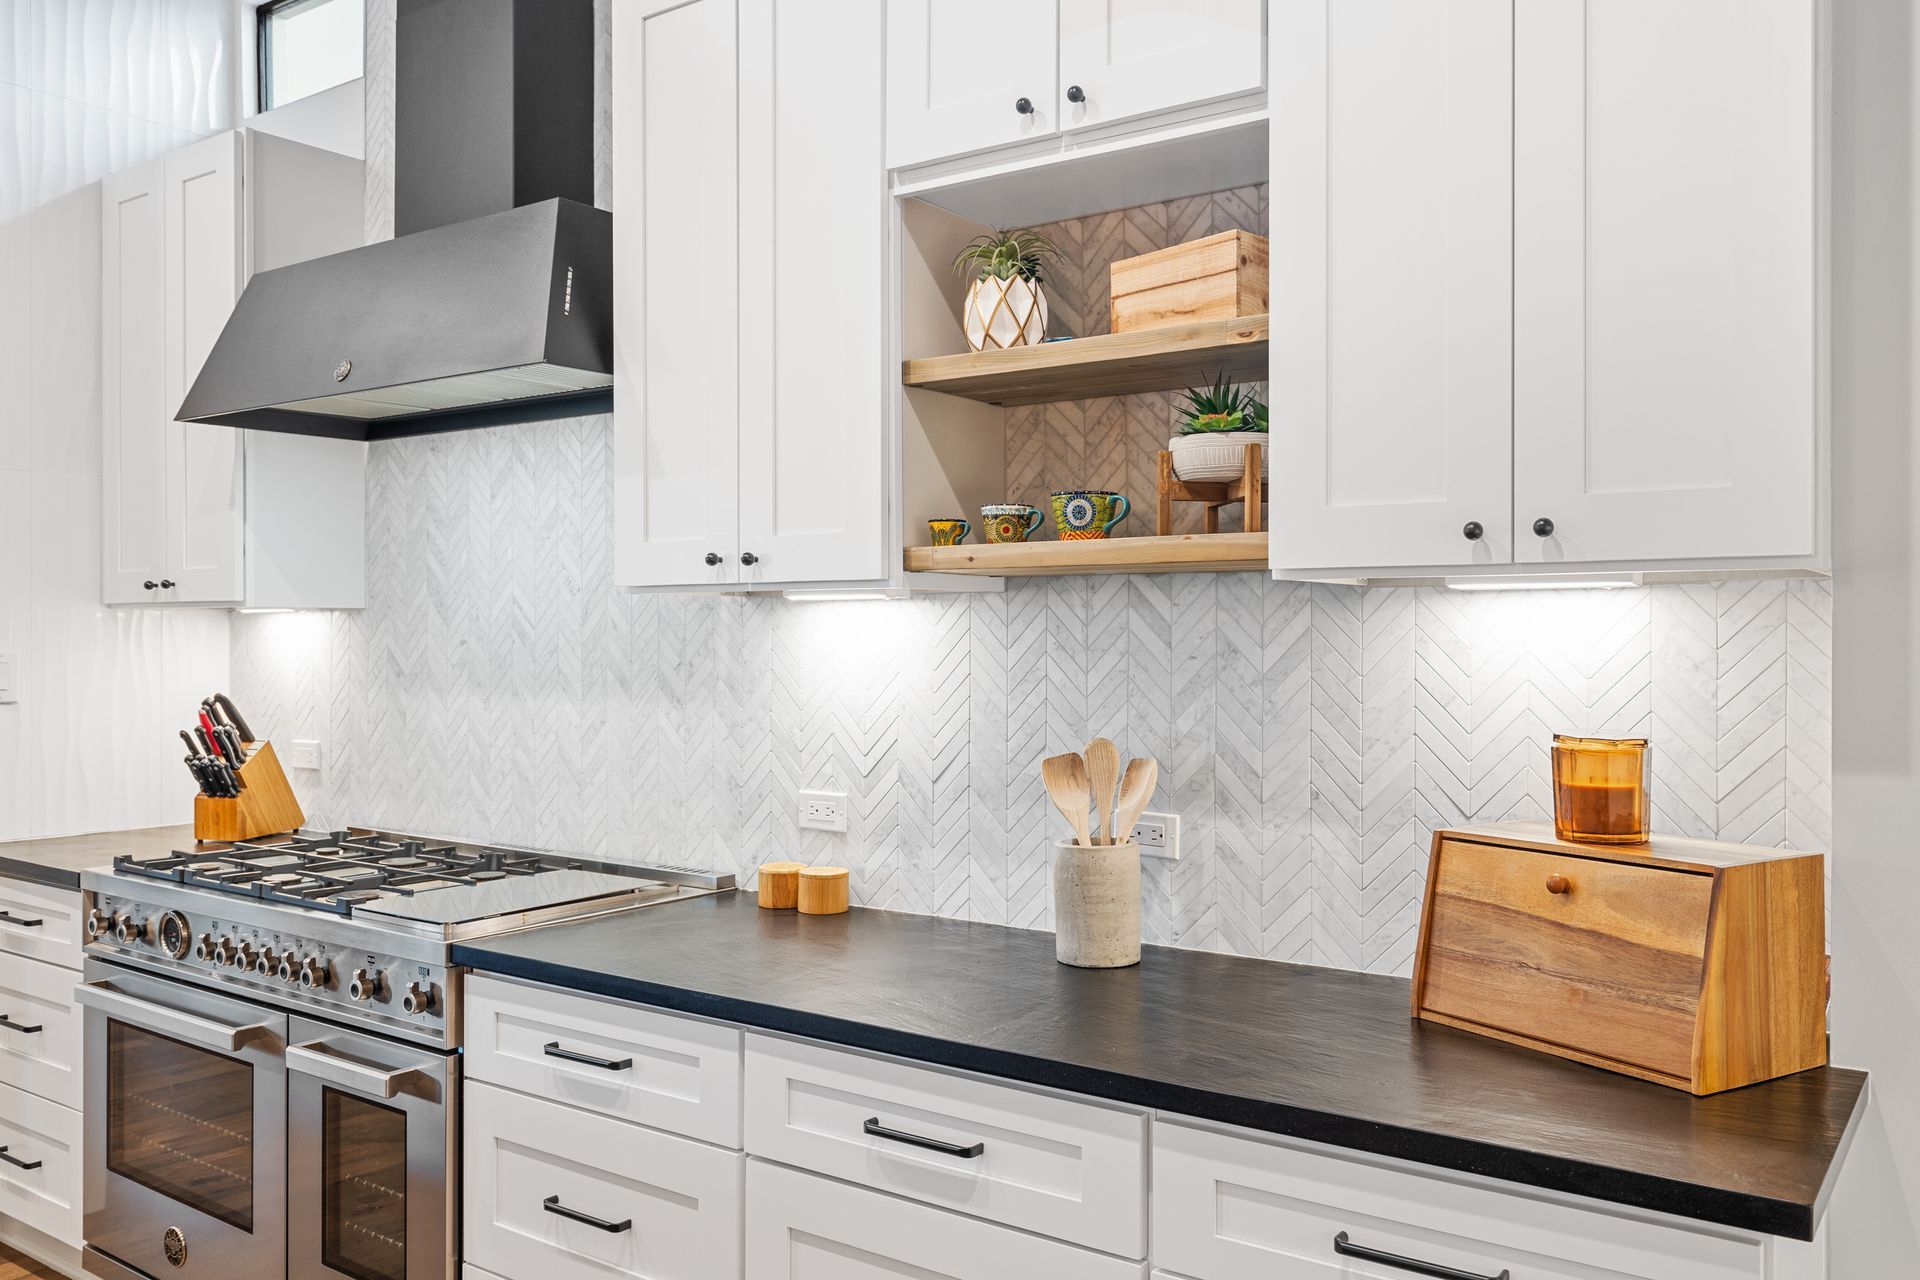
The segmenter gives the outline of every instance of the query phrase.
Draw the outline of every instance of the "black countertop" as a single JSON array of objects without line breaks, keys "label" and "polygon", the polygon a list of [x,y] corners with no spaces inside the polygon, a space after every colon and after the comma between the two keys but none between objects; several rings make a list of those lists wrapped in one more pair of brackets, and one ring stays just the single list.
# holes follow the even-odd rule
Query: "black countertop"
[{"label": "black countertop", "polygon": [[0,875],[62,888],[79,889],[81,871],[111,864],[115,855],[126,854],[143,857],[162,856],[173,851],[195,848],[192,825],[179,825],[55,838],[0,843]]},{"label": "black countertop", "polygon": [[751,895],[725,894],[455,946],[454,962],[481,970],[1034,1084],[1802,1240],[1812,1238],[1865,1091],[1866,1073],[1828,1067],[1704,1099],[1411,1018],[1407,980],[1150,946],[1138,968],[1089,972],[1056,964],[1053,934],[866,909],[828,918],[759,910]]}]

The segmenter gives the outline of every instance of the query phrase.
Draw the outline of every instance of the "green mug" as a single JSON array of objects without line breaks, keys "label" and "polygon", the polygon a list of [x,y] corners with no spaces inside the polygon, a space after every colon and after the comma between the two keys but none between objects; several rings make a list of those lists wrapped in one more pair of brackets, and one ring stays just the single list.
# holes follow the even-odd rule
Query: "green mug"
[{"label": "green mug", "polygon": [[1077,490],[1057,492],[1051,495],[1052,508],[1059,538],[1063,540],[1105,539],[1113,527],[1130,513],[1130,501],[1118,492]]},{"label": "green mug", "polygon": [[931,545],[937,547],[959,546],[971,532],[971,523],[963,518],[951,518],[929,519],[928,524],[932,540]]}]

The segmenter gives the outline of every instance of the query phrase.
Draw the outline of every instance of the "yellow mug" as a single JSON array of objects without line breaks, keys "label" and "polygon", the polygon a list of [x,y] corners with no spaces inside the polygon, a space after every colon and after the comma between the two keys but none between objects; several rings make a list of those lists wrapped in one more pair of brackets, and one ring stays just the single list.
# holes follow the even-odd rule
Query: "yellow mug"
[{"label": "yellow mug", "polygon": [[959,546],[971,532],[971,523],[963,518],[952,518],[930,519],[928,525],[932,540],[931,545],[935,547]]}]

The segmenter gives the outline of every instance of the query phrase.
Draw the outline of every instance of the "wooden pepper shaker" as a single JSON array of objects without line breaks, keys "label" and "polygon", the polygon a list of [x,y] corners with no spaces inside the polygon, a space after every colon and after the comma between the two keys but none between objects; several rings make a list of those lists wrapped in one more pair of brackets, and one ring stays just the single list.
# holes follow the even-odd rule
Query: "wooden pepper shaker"
[{"label": "wooden pepper shaker", "polygon": [[849,873],[847,867],[804,867],[798,874],[798,909],[802,914],[827,915],[845,913],[849,908]]},{"label": "wooden pepper shaker", "polygon": [[788,861],[762,863],[758,872],[758,905],[765,909],[792,909],[797,905],[799,888],[799,873],[806,867],[803,863]]}]

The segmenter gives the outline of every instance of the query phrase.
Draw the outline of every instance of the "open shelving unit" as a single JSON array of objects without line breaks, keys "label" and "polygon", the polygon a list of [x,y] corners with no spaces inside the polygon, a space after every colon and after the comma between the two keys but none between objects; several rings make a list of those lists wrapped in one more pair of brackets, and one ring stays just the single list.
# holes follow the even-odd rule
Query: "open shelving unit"
[{"label": "open shelving unit", "polygon": [[1079,541],[1057,541],[908,548],[904,555],[908,571],[1011,577],[1121,573],[1265,571],[1268,566],[1268,534],[1231,532],[1227,533],[1124,537]]},{"label": "open shelving unit", "polygon": [[1179,389],[1208,382],[1223,371],[1232,379],[1267,380],[1268,317],[1262,315],[1196,322],[1011,348],[903,361],[903,381],[906,386],[939,391],[995,405],[1021,405]]}]

